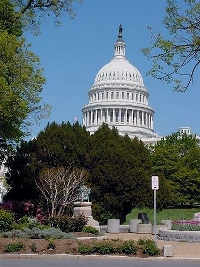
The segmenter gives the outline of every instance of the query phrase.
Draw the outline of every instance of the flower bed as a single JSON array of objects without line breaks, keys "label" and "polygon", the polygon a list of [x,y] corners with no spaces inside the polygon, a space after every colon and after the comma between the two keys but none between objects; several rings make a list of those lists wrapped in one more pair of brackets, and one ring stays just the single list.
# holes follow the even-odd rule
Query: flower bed
[{"label": "flower bed", "polygon": [[178,220],[180,221],[176,221],[172,222],[172,226],[171,230],[186,231],[200,231],[200,221],[194,220]]}]

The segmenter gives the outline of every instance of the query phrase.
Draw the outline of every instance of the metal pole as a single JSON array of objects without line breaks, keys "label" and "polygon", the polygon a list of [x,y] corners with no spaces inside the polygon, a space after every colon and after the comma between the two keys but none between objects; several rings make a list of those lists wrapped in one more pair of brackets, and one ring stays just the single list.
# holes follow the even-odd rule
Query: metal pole
[{"label": "metal pole", "polygon": [[154,189],[154,223],[153,232],[155,236],[155,240],[156,238],[156,191],[158,191]]}]

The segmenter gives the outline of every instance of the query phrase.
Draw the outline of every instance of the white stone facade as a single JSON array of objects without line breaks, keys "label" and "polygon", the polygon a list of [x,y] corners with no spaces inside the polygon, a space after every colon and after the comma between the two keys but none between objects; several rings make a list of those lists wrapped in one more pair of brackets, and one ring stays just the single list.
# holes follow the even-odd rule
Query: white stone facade
[{"label": "white stone facade", "polygon": [[142,77],[139,71],[127,60],[125,55],[126,47],[125,43],[122,38],[122,29],[120,25],[118,39],[115,44],[114,53],[114,57],[109,63],[102,67],[96,76],[94,83],[89,92],[89,103],[83,107],[82,111],[83,115],[83,123],[88,131],[92,134],[104,123],[108,124],[111,129],[113,126],[117,128],[120,135],[127,135],[132,138],[137,137],[147,143],[154,143],[161,139],[154,131],[154,110],[150,107],[148,102],[149,94],[144,85]]}]

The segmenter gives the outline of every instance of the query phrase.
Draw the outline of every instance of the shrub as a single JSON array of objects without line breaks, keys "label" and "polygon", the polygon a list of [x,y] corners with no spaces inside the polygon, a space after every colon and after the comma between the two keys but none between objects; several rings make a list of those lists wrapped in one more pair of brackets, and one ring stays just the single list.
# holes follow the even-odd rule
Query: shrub
[{"label": "shrub", "polygon": [[67,233],[68,232],[80,232],[82,231],[84,226],[86,225],[87,221],[86,217],[82,216],[73,217],[67,216],[62,216],[54,217],[49,219],[49,223],[51,226],[59,228],[62,231]]},{"label": "shrub", "polygon": [[37,253],[37,247],[35,243],[33,242],[30,247],[31,251],[35,253],[36,251]]},{"label": "shrub", "polygon": [[0,232],[8,231],[12,229],[12,225],[14,222],[14,217],[13,213],[2,209],[0,209]]},{"label": "shrub", "polygon": [[176,221],[172,223],[172,230],[185,231],[200,231],[200,226],[199,222],[194,221],[190,220],[192,221]]},{"label": "shrub", "polygon": [[71,234],[62,232],[58,229],[52,227],[52,228],[42,230],[38,228],[28,229],[30,228],[25,228],[22,230],[14,230],[7,232],[2,233],[2,236],[8,238],[22,238],[41,239],[48,239],[52,238],[57,239],[70,239],[74,237]]},{"label": "shrub", "polygon": [[53,251],[56,247],[56,246],[53,239],[49,239],[49,243],[48,244],[47,249],[53,249]]},{"label": "shrub", "polygon": [[84,244],[80,244],[80,245],[78,248],[78,252],[82,254],[92,254],[94,253],[103,255],[110,254],[118,254],[135,255],[137,251],[137,246],[134,241],[122,241],[116,240],[118,241],[107,241],[95,242],[89,245]]},{"label": "shrub", "polygon": [[160,254],[160,250],[157,246],[154,240],[148,239],[144,240],[139,240],[138,243],[141,247],[143,252],[143,254],[150,256],[156,256]]},{"label": "shrub", "polygon": [[82,231],[85,232],[95,234],[95,235],[99,233],[99,231],[95,228],[91,226],[84,226]]},{"label": "shrub", "polygon": [[79,245],[78,249],[78,253],[79,253],[83,255],[88,255],[94,253],[94,251],[93,247],[89,246],[85,244],[80,244],[82,245]]},{"label": "shrub", "polygon": [[5,251],[6,252],[10,252],[8,253],[12,252],[16,252],[20,251],[24,248],[24,244],[21,242],[15,242],[11,243],[10,242],[7,246],[6,244]]},{"label": "shrub", "polygon": [[137,246],[133,240],[128,240],[130,241],[124,241],[121,247],[120,248],[122,253],[126,254],[127,255],[135,255],[137,251]]}]

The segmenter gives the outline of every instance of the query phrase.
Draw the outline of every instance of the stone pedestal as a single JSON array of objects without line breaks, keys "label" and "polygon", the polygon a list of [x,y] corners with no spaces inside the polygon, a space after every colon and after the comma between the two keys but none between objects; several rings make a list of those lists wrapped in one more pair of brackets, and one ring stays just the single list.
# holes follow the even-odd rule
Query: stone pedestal
[{"label": "stone pedestal", "polygon": [[130,219],[129,226],[129,232],[133,233],[137,233],[137,228],[138,224],[142,222],[140,219],[132,219],[131,221]]},{"label": "stone pedestal", "polygon": [[163,249],[163,253],[164,257],[172,257],[174,255],[173,250],[173,246],[171,245],[164,245]]},{"label": "stone pedestal", "polygon": [[107,228],[107,232],[110,233],[120,233],[120,220],[118,219],[108,219]]},{"label": "stone pedestal", "polygon": [[161,220],[161,224],[162,224],[166,225],[168,230],[171,230],[172,225],[172,221],[170,220]]},{"label": "stone pedestal", "polygon": [[194,216],[194,220],[198,222],[200,222],[200,213],[198,212],[199,213],[195,213]]},{"label": "stone pedestal", "polygon": [[87,219],[87,224],[88,226],[92,226],[99,230],[99,222],[93,219],[92,214],[92,208],[91,210],[92,203],[90,202],[75,202],[74,205],[74,209],[73,216],[78,216],[82,215],[86,217]]},{"label": "stone pedestal", "polygon": [[137,233],[151,233],[152,235],[152,224],[138,224],[137,227]]}]

